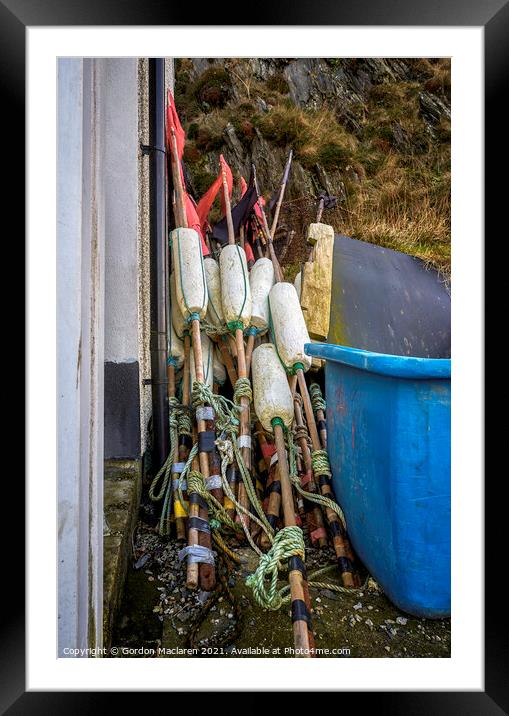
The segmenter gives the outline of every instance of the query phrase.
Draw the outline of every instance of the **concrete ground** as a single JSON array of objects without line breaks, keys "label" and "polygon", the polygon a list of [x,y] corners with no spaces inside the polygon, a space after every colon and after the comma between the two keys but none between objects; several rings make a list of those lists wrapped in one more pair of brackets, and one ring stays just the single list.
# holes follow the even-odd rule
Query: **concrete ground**
[{"label": "concrete ground", "polygon": [[[152,526],[142,522],[137,527],[134,558],[128,571],[123,601],[113,636],[113,643],[119,650],[117,657],[155,657],[210,656],[275,658],[292,656],[293,638],[288,604],[276,612],[264,610],[255,604],[244,578],[256,568],[256,555],[249,549],[239,550],[244,564],[228,576],[240,617],[224,593],[215,603],[192,640],[188,637],[210,595],[202,591],[190,592],[185,586],[185,569],[177,557],[180,546],[172,540],[162,541]],[[319,656],[332,658],[359,657],[446,657],[450,657],[450,620],[429,620],[416,618],[399,610],[377,589],[356,590],[349,594],[337,593],[325,588],[311,589],[313,627],[317,649],[323,650]],[[307,550],[308,574],[331,561],[330,551]],[[319,577],[320,581],[338,583],[337,577],[333,573]]]}]

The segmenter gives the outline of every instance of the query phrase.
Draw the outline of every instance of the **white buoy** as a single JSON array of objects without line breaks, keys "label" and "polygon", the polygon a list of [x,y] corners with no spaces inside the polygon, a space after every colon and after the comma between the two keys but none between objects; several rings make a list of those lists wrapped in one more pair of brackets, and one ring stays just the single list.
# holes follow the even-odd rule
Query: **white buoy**
[{"label": "white buoy", "polygon": [[181,368],[184,362],[184,346],[182,340],[180,340],[175,331],[171,320],[168,335],[168,346],[167,350],[168,354],[168,365],[173,365],[177,370]]},{"label": "white buoy", "polygon": [[[214,355],[213,344],[205,332],[201,330],[201,343],[203,359],[204,384],[208,386],[211,390],[213,387],[213,367]],[[194,357],[194,353],[192,350],[190,357],[191,381],[191,385],[196,379],[196,374]]]},{"label": "white buoy", "polygon": [[252,301],[251,320],[251,325],[262,331],[267,329],[269,322],[269,311],[268,296],[271,289],[274,284],[274,268],[271,260],[267,258],[259,258],[252,267],[249,277]]},{"label": "white buoy", "polygon": [[282,420],[286,427],[291,427],[294,411],[293,400],[286,373],[280,361],[273,343],[260,344],[253,352],[252,361],[253,395],[255,412],[263,427],[268,431],[272,431],[272,419],[277,418]]},{"label": "white buoy", "polygon": [[175,274],[176,299],[179,307],[185,319],[194,316],[201,319],[205,318],[208,302],[208,297],[200,237],[195,230],[187,228],[178,228],[171,232],[172,256]]},{"label": "white buoy", "polygon": [[244,328],[249,327],[252,304],[248,270],[245,252],[238,244],[229,244],[222,249],[219,262],[220,268],[222,302],[223,314],[226,325],[240,320]]},{"label": "white buoy", "polygon": [[296,290],[299,300],[300,302],[302,287],[302,271],[299,271],[294,280],[294,286]]},{"label": "white buoy", "polygon": [[180,340],[183,340],[185,331],[189,330],[178,304],[177,300],[175,278],[175,274],[173,270],[170,276],[170,294],[171,322],[177,336]]},{"label": "white buoy", "polygon": [[221,386],[226,382],[226,370],[224,364],[222,360],[221,354],[217,347],[213,350],[213,382]]},{"label": "white buoy", "polygon": [[207,256],[204,260],[204,266],[208,295],[207,321],[220,329],[224,324],[221,293],[221,282],[219,265],[215,259]]},{"label": "white buoy", "polygon": [[275,341],[280,358],[287,368],[291,368],[300,363],[305,371],[309,370],[311,363],[311,358],[304,353],[304,344],[310,343],[310,339],[296,290],[293,284],[282,282],[274,285],[269,294],[269,300]]}]

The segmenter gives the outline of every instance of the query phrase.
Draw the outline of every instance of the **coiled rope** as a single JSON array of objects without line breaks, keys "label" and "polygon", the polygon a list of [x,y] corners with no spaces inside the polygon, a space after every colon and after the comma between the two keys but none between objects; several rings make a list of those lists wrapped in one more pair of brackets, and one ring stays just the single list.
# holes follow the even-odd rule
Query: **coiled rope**
[{"label": "coiled rope", "polygon": [[319,410],[326,411],[326,402],[322,395],[320,387],[317,383],[311,383],[309,387],[309,392],[312,405],[313,409],[315,413]]},{"label": "coiled rope", "polygon": [[[169,431],[170,449],[166,460],[152,481],[149,490],[149,497],[155,502],[164,498],[159,524],[159,533],[166,536],[169,532],[169,528],[171,516],[172,494],[173,492],[170,478],[177,451],[178,436],[183,434],[192,435],[192,422],[187,408],[179,403],[178,398],[172,397],[169,400]],[[181,492],[180,497],[181,504],[184,504]],[[158,485],[162,477],[162,481],[159,490]]]},{"label": "coiled rope", "polygon": [[275,536],[270,551],[261,555],[257,569],[246,578],[246,585],[252,589],[255,600],[261,607],[271,610],[277,610],[292,597],[288,594],[285,598],[283,595],[285,588],[278,590],[277,586],[279,569],[282,569],[282,563],[294,556],[299,556],[303,562],[305,558],[305,549],[303,535],[301,528],[297,526],[289,526],[282,528]]}]

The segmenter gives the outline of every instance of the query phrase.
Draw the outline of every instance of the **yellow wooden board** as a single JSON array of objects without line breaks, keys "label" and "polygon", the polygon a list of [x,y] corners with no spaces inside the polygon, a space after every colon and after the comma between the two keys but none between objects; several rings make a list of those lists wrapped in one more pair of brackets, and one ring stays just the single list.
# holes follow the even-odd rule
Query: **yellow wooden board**
[{"label": "yellow wooden board", "polygon": [[311,260],[304,263],[302,267],[302,284],[300,302],[310,337],[316,340],[326,340],[329,330],[332,278],[334,235],[333,227],[325,224],[314,224],[309,227],[316,239]]}]

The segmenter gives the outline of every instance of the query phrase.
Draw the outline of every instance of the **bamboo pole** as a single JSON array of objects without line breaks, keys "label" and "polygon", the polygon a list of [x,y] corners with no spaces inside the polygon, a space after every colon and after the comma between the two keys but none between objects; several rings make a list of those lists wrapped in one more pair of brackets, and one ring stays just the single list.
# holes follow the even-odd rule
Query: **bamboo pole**
[{"label": "bamboo pole", "polygon": [[[241,450],[241,455],[247,471],[251,474],[251,450],[250,443],[251,439],[250,430],[250,402],[248,398],[244,396],[240,398],[240,404],[242,408],[240,415],[239,439],[243,439],[249,445],[242,445]],[[235,328],[235,345],[237,356],[237,370],[239,378],[247,378],[246,360],[243,333],[242,328]],[[231,212],[231,207],[228,190],[226,174],[223,168],[222,177],[228,232],[228,243],[235,246],[235,239],[233,222]],[[248,495],[243,482],[239,480],[238,485],[238,500],[241,505],[249,510],[250,503]],[[244,513],[238,516],[248,529],[249,527],[249,517]]]},{"label": "bamboo pole", "polygon": [[[179,226],[187,229],[187,222],[181,173],[177,157],[177,148],[175,132],[172,126],[171,133],[172,149],[171,158],[173,181],[176,194],[176,202],[177,213],[176,220]],[[187,586],[194,589],[198,587],[198,579],[204,591],[211,591],[215,585],[215,565],[191,563],[188,559],[187,570]],[[200,330],[200,319],[191,320],[191,327],[192,347],[195,367],[196,381],[204,384],[203,360]],[[209,453],[203,449],[198,452],[200,470],[206,482],[210,475],[209,464]],[[190,527],[188,531],[188,545],[194,545],[199,544],[201,531]],[[207,431],[207,425],[204,419],[197,420],[198,442]],[[190,503],[190,517],[199,517],[199,505]],[[208,512],[204,518],[208,523]]]},{"label": "bamboo pole", "polygon": [[[313,656],[314,642],[310,616],[310,600],[308,587],[304,572],[299,569],[296,558],[290,558],[289,563],[289,581],[292,605],[294,642],[297,656],[308,657]],[[296,525],[294,506],[282,425],[274,422],[273,426],[276,448],[278,456],[278,464],[281,483],[281,497],[285,527]],[[302,614],[305,610],[308,615],[308,620],[302,618]]]}]

